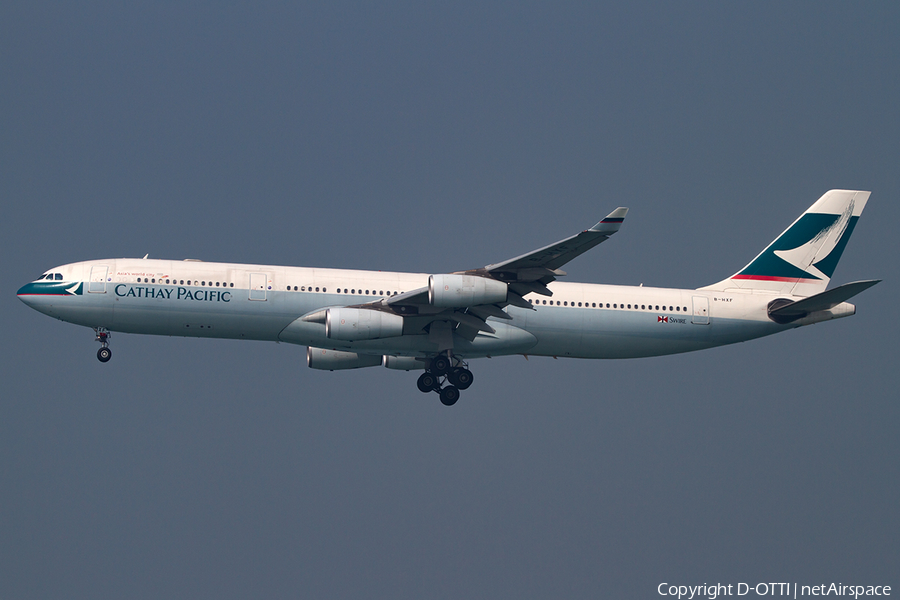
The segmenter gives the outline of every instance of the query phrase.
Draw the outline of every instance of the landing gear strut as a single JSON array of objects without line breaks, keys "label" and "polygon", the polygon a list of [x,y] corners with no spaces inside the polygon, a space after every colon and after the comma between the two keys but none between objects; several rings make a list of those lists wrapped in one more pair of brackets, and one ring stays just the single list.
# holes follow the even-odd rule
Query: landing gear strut
[{"label": "landing gear strut", "polygon": [[[453,406],[459,398],[461,390],[465,390],[472,384],[473,376],[466,363],[448,354],[434,357],[425,372],[418,377],[417,386],[422,393],[435,392],[439,394],[441,403],[447,406]],[[444,386],[444,381],[450,385]]]},{"label": "landing gear strut", "polygon": [[95,340],[101,344],[101,348],[97,351],[97,357],[99,361],[104,363],[109,361],[112,355],[112,351],[108,348],[109,344],[110,333],[105,327],[94,328],[96,335]]}]

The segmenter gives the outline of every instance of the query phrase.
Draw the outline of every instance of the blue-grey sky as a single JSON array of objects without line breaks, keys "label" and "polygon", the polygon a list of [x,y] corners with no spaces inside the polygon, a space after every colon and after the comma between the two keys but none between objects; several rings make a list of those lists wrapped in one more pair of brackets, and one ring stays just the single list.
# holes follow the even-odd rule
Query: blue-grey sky
[{"label": "blue-grey sky", "polygon": [[[657,597],[656,585],[779,581],[900,586],[900,495],[897,343],[900,99],[900,7],[895,3],[512,3],[51,3],[13,2],[0,5],[0,181],[4,343],[0,372],[0,598],[542,598]],[[415,390],[415,374],[373,369],[332,373],[307,370],[303,348],[282,344],[112,335],[114,359],[100,365],[92,331],[46,318],[17,301],[14,290],[51,266],[82,260],[128,256],[432,272],[478,267],[523,253],[588,227],[618,205],[632,209],[619,235],[567,266],[570,281],[700,287],[736,272],[827,189],[870,189],[873,195],[834,275],[835,284],[873,277],[886,280],[857,298],[858,315],[757,341],[682,356],[624,361],[582,361],[513,357],[474,361],[475,384],[451,410]]]}]

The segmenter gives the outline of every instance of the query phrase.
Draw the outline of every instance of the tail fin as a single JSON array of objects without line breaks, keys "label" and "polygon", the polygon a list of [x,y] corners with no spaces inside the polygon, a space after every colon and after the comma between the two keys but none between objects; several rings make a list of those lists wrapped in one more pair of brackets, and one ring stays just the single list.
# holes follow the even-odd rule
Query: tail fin
[{"label": "tail fin", "polygon": [[720,291],[731,289],[764,290],[782,294],[809,296],[823,292],[826,288],[856,223],[868,200],[870,191],[829,190],[774,241],[746,266],[733,276],[720,282],[700,289]]}]

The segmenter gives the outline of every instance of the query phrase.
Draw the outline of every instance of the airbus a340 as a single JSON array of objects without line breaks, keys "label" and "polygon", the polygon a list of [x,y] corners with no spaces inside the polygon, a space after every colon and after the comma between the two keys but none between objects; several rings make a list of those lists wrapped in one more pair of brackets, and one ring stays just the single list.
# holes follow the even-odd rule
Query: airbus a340
[{"label": "airbus a340", "polygon": [[852,282],[826,291],[832,274],[871,193],[863,191],[829,190],[743,269],[719,282],[696,290],[558,282],[565,264],[610,237],[620,229],[628,209],[619,207],[588,230],[532,252],[479,268],[451,273],[422,274],[146,259],[108,259],[72,263],[51,269],[18,290],[18,297],[32,308],[58,319],[92,328],[101,347],[96,355],[102,363],[110,360],[110,332],[277,341],[307,346],[307,364],[314,369],[336,370],[378,366],[401,370],[421,370],[417,384],[421,392],[437,392],[443,405],[453,405],[474,380],[467,361],[476,358],[517,354],[540,356],[613,359],[674,354],[739,342],[810,324],[855,314],[855,306],[846,301],[880,280]]}]

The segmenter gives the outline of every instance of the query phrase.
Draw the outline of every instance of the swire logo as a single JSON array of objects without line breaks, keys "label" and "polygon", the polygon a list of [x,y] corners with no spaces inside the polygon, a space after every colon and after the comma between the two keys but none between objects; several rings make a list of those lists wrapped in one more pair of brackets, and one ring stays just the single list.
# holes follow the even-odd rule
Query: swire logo
[{"label": "swire logo", "polygon": [[658,316],[658,322],[668,323],[669,319],[667,316]]}]

